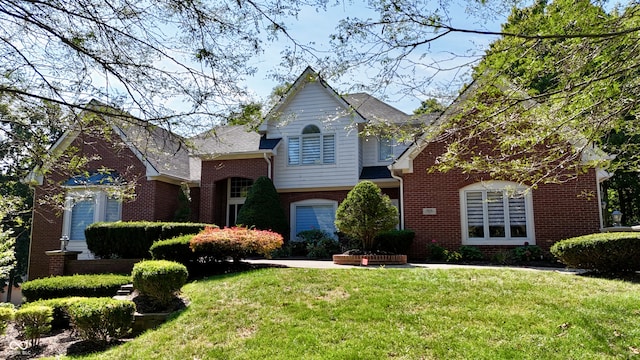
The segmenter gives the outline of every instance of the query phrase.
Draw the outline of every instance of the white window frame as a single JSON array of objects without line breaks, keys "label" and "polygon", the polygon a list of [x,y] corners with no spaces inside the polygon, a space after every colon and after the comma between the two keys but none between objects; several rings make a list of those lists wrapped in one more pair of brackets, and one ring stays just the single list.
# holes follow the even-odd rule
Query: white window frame
[{"label": "white window frame", "polygon": [[[287,137],[287,166],[299,166],[322,165],[332,165],[336,163],[337,152],[336,147],[337,137],[335,133],[326,133],[322,132],[321,127],[314,124],[310,124],[304,127],[312,125],[321,130],[318,133],[302,134],[295,136],[291,136]],[[303,156],[303,147],[304,139],[310,139],[313,138],[318,138],[320,158],[311,163],[305,163]],[[328,137],[333,137],[333,161],[328,162],[325,158],[325,142]],[[291,141],[297,139],[298,141],[298,161],[294,163],[291,162],[289,149]]]},{"label": "white window frame", "polygon": [[[489,181],[472,184],[460,189],[459,193],[460,199],[460,209],[462,240],[462,245],[522,245],[526,242],[531,245],[535,245],[535,232],[533,212],[533,205],[531,189],[513,182],[503,181]],[[508,200],[511,194],[516,194],[524,198],[527,237],[509,237],[510,230],[508,229],[508,225],[505,220],[505,237],[490,237],[489,232],[487,201],[483,202],[483,210],[484,232],[485,236],[470,238],[469,235],[467,213],[467,193],[472,192],[483,192],[483,199],[486,199],[487,192],[503,192],[503,203],[508,211]]]},{"label": "white window frame", "polygon": [[[329,205],[333,206],[334,220],[338,205],[338,202],[333,200],[323,199],[309,199],[307,200],[298,201],[290,204],[290,222],[291,226],[290,233],[290,238],[292,241],[296,241],[296,237],[298,232],[296,228],[296,212],[297,214],[296,206],[325,206]],[[331,233],[329,235],[335,239],[335,234]]]},{"label": "white window frame", "polygon": [[[231,205],[236,205],[234,208],[235,210],[235,218],[237,222],[237,216],[239,212],[237,204],[238,205],[243,205],[246,200],[246,196],[242,197],[232,197],[231,193],[232,189],[232,182],[233,178],[228,178],[227,189],[227,206],[226,217],[225,221],[227,226],[233,226],[236,224],[230,224]],[[246,178],[237,178],[244,180],[250,180],[252,184],[248,187],[254,186],[253,185],[254,180]]]},{"label": "white window frame", "polygon": [[[62,236],[66,236],[71,241],[85,241],[81,239],[70,239],[71,224],[73,209],[76,200],[92,198],[94,202],[94,216],[93,223],[103,221],[106,219],[106,214],[107,198],[110,196],[104,187],[88,187],[90,188],[76,189],[68,188],[65,203],[63,217],[63,221]],[[120,221],[122,218],[122,203],[121,199],[118,199],[118,213],[117,217]]]}]

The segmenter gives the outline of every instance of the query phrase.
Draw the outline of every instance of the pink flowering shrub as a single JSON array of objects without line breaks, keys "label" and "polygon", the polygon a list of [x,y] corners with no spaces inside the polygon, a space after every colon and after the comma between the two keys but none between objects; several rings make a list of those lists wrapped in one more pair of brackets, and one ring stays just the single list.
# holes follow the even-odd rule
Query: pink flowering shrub
[{"label": "pink flowering shrub", "polygon": [[279,248],[283,245],[283,237],[279,234],[271,231],[250,229],[243,227],[220,228],[208,227],[203,231],[192,238],[190,242],[190,246],[193,251],[217,259],[225,259],[230,257],[236,262],[251,255],[261,255],[268,257],[275,250]]}]

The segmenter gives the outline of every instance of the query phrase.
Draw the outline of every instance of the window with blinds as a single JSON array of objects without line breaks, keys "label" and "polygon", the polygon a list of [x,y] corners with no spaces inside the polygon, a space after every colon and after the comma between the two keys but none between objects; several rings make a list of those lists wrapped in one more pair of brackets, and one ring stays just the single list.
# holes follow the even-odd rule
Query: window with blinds
[{"label": "window with blinds", "polygon": [[335,135],[331,134],[321,134],[317,126],[310,125],[304,128],[302,135],[294,137],[289,137],[287,142],[288,148],[288,165],[294,165],[334,164],[336,159],[335,150]]},{"label": "window with blinds", "polygon": [[504,240],[529,237],[527,221],[528,222],[526,198],[523,194],[512,194],[508,193],[504,190],[469,190],[464,192],[464,209],[467,237],[470,239],[506,239]]},{"label": "window with blinds", "polygon": [[65,211],[65,215],[63,219],[63,236],[68,236],[70,241],[86,241],[84,231],[90,225],[96,222],[113,222],[121,220],[122,215],[122,202],[116,197],[112,196],[96,187],[95,190],[70,191],[67,197],[69,208]]}]

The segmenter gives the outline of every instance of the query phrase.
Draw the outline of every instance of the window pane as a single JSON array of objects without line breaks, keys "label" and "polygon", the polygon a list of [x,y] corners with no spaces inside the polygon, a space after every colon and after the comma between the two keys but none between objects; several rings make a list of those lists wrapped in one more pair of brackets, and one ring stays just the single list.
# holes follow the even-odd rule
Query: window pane
[{"label": "window pane", "polygon": [[312,205],[310,206],[296,206],[296,211],[295,234],[297,235],[299,232],[307,230],[318,229],[323,230],[333,237],[335,230],[334,222],[335,218],[334,206],[330,205]]},{"label": "window pane", "polygon": [[94,222],[95,203],[93,198],[89,199],[81,200],[75,203],[72,209],[71,217],[70,236],[70,240],[85,240],[84,229]]},{"label": "window pane", "polygon": [[288,163],[291,165],[296,165],[300,163],[300,139],[298,138],[289,138],[288,141]]},{"label": "window pane", "polygon": [[320,129],[316,126],[314,125],[308,125],[303,129],[302,134],[309,134],[320,133]]},{"label": "window pane", "polygon": [[389,160],[393,158],[393,153],[392,140],[390,139],[380,139],[379,144],[379,161],[385,161]]},{"label": "window pane", "polygon": [[107,200],[105,212],[105,217],[104,221],[109,222],[113,222],[121,220],[121,203],[118,199],[112,198],[107,197]]},{"label": "window pane", "polygon": [[245,198],[252,185],[253,181],[252,179],[234,177],[231,179],[230,198]]},{"label": "window pane", "polygon": [[526,220],[526,215],[525,200],[523,196],[519,196],[521,197],[509,198],[509,217],[510,225],[511,237],[527,237]]},{"label": "window pane", "polygon": [[335,163],[335,139],[334,135],[324,135],[323,138],[323,162],[326,164]]},{"label": "window pane", "polygon": [[483,198],[482,196],[482,192],[467,192],[466,195],[467,209],[467,213],[468,235],[470,238],[485,237],[484,232]]},{"label": "window pane", "polygon": [[321,159],[320,146],[320,135],[316,136],[306,136],[302,138],[302,164],[314,164],[319,163]]},{"label": "window pane", "polygon": [[506,237],[505,228],[505,216],[503,198],[503,192],[487,192],[487,197],[489,228],[489,237]]}]

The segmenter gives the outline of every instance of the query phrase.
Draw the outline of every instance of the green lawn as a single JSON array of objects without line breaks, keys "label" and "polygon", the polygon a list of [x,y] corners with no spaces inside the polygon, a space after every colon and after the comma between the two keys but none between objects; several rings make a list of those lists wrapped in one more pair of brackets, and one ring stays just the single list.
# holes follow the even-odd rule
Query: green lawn
[{"label": "green lawn", "polygon": [[192,302],[189,308],[158,329],[147,333],[126,344],[87,358],[94,359],[447,359],[583,359],[633,358],[640,349],[640,284],[548,272],[534,272],[513,270],[467,269],[442,270],[418,269],[381,269],[314,270],[310,269],[268,269],[212,278],[189,284],[182,289]]}]

